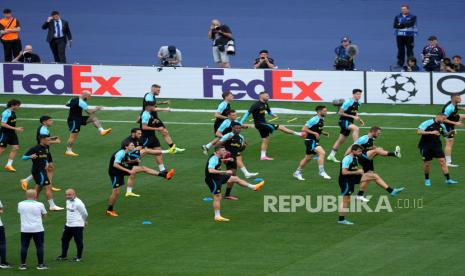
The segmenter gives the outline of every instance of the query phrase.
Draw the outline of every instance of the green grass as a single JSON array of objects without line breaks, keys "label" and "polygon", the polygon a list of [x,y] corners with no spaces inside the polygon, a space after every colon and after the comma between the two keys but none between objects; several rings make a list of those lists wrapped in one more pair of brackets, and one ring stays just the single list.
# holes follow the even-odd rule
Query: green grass
[{"label": "green grass", "polygon": [[[74,148],[82,157],[70,158],[63,155],[65,144],[53,146],[52,151],[57,170],[54,183],[61,188],[74,187],[90,212],[89,225],[86,229],[84,259],[82,263],[60,263],[53,260],[60,252],[60,237],[66,213],[51,213],[45,221],[46,237],[46,262],[51,269],[46,272],[39,272],[32,268],[36,263],[35,252],[31,248],[28,258],[29,270],[21,274],[44,273],[51,275],[62,275],[70,272],[83,275],[158,275],[175,274],[200,275],[304,275],[315,274],[322,275],[345,274],[354,275],[433,274],[463,274],[465,267],[462,255],[465,244],[465,225],[463,218],[463,184],[447,188],[436,162],[431,173],[433,184],[428,190],[423,186],[422,163],[416,146],[418,138],[414,130],[385,130],[376,143],[388,150],[399,144],[403,150],[402,160],[382,158],[375,160],[376,169],[391,186],[404,186],[408,189],[398,198],[407,200],[423,199],[424,208],[395,208],[393,213],[360,213],[348,215],[357,225],[350,227],[336,225],[337,213],[311,214],[300,208],[294,213],[263,213],[263,195],[338,195],[337,174],[340,167],[328,162],[325,167],[334,180],[325,181],[317,175],[316,163],[310,163],[304,172],[307,182],[297,182],[291,176],[304,152],[303,142],[298,137],[277,133],[272,136],[269,153],[276,160],[268,163],[258,161],[260,139],[255,129],[242,132],[250,144],[244,154],[249,171],[259,171],[268,183],[259,194],[236,186],[232,192],[241,199],[235,202],[222,201],[222,214],[232,220],[229,224],[214,223],[211,205],[201,200],[209,194],[202,175],[207,158],[200,153],[200,146],[212,137],[212,126],[208,124],[191,125],[173,124],[168,122],[189,122],[212,123],[210,113],[180,113],[174,112],[161,115],[177,145],[188,149],[182,154],[165,157],[165,165],[176,168],[177,173],[171,182],[139,174],[134,191],[142,194],[140,198],[120,198],[115,208],[121,215],[116,218],[105,217],[104,213],[111,188],[107,173],[108,160],[135,123],[103,123],[114,130],[109,137],[99,137],[92,126],[84,127]],[[0,172],[0,199],[6,208],[2,219],[6,227],[9,262],[17,265],[19,261],[19,218],[16,212],[16,204],[24,197],[19,188],[19,179],[29,174],[30,161],[21,161],[19,155],[14,164],[18,173]],[[18,112],[19,124],[27,129],[20,136],[20,155],[34,144],[34,137],[38,122],[23,118],[36,118],[46,113],[58,119],[66,119],[66,110],[23,109]],[[375,112],[400,112],[433,114],[440,110],[439,106],[398,106],[369,104],[362,107],[362,111]],[[370,125],[416,128],[425,118],[411,118],[368,116],[364,120]],[[97,114],[101,120],[134,121],[139,112],[102,111]],[[218,101],[176,100],[171,103],[173,108],[215,108]],[[111,106],[139,106],[140,99],[95,99],[90,103]],[[68,99],[63,97],[20,96],[24,103],[61,104]],[[456,141],[454,161],[465,167],[465,158],[461,150],[465,145],[460,132]],[[51,132],[66,140],[68,134],[65,121],[56,120]],[[316,104],[288,103],[272,103],[272,107],[279,107],[312,110]],[[292,124],[302,126],[308,118],[304,116],[284,115],[276,122],[285,124],[287,119],[298,117]],[[328,152],[339,130],[329,127],[331,138],[322,138],[322,145]],[[462,183],[465,181],[461,168],[451,169],[451,175]],[[368,192],[376,197],[387,193],[372,185]],[[238,109],[246,109],[250,102],[236,102],[233,106]],[[336,126],[337,118],[333,115],[327,119],[327,126]],[[64,205],[63,193],[55,193],[56,203]],[[152,157],[143,160],[144,165],[155,167]],[[0,273],[6,275],[19,273],[16,268]],[[68,254],[72,257],[76,249],[73,243]],[[0,104],[11,97],[0,95]],[[141,225],[144,220],[151,220],[153,225]],[[0,159],[2,165],[7,161],[4,154]],[[394,208],[398,199],[390,199]]]}]

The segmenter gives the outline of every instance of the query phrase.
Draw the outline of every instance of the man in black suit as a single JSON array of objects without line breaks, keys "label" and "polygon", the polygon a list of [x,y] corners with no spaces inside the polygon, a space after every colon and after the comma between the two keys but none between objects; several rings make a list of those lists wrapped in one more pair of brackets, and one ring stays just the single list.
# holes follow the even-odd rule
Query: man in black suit
[{"label": "man in black suit", "polygon": [[72,37],[68,22],[60,18],[60,15],[58,11],[53,11],[50,17],[48,17],[46,22],[41,26],[44,30],[48,29],[47,40],[53,53],[55,62],[60,63],[66,63],[66,57],[65,53],[66,45],[68,41],[71,43]]}]

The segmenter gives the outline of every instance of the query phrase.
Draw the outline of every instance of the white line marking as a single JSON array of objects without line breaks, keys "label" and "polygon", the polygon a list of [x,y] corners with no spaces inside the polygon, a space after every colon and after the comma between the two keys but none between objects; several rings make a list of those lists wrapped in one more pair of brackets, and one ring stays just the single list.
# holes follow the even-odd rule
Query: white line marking
[{"label": "white line marking", "polygon": [[[165,124],[170,125],[168,124],[177,125],[206,125],[210,126],[214,125],[212,123],[200,122],[176,122],[164,121]],[[399,127],[390,127],[380,126],[385,130],[417,130],[417,128]],[[136,124],[135,120],[131,121],[117,120],[100,120],[101,122],[108,123],[129,123]],[[18,121],[24,120],[27,121],[37,121],[38,123],[38,118],[18,118]],[[64,119],[53,118],[54,121],[62,122],[66,122],[68,120]],[[288,124],[286,124],[286,126],[291,127],[302,127],[302,125]],[[326,128],[339,128],[339,126],[323,126]],[[359,125],[359,128],[364,129],[370,129],[370,127],[360,127]],[[459,132],[465,131],[465,129],[459,129],[456,131],[461,131]]]},{"label": "white line marking", "polygon": [[[432,114],[422,114],[400,113],[370,113],[362,112],[358,115],[365,116],[372,116],[395,117],[426,117],[431,118],[435,116]],[[274,113],[281,114],[311,115],[315,115],[315,111],[296,110],[283,108],[273,108]],[[23,104],[20,106],[25,108],[48,109],[69,109],[64,105],[56,105],[52,104],[48,105],[40,104]],[[182,112],[205,113],[214,113],[217,111],[214,109],[182,109],[172,108],[170,112]],[[104,107],[103,110],[112,111],[141,111],[141,107],[127,106],[120,106],[118,107]],[[237,110],[237,112],[242,113],[249,111],[247,110]],[[337,112],[327,112],[331,115],[337,114]],[[1,107],[6,105],[0,105]]]}]

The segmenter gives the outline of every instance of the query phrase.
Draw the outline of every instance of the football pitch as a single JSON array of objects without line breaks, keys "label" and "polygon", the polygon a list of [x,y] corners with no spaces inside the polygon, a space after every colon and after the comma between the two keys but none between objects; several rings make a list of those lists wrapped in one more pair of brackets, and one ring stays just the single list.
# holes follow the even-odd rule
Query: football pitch
[{"label": "football pitch", "polygon": [[[273,133],[268,153],[275,161],[258,161],[260,140],[257,130],[251,129],[242,132],[249,145],[243,154],[247,168],[266,180],[265,188],[256,193],[235,185],[232,192],[240,201],[222,201],[222,215],[232,220],[228,223],[214,223],[211,203],[202,200],[210,195],[204,180],[204,169],[207,157],[202,154],[200,146],[212,139],[213,113],[185,112],[160,112],[161,116],[177,146],[188,149],[183,153],[164,156],[165,166],[177,169],[171,181],[138,173],[134,191],[141,194],[141,198],[124,198],[125,186],[115,208],[120,217],[109,217],[105,215],[111,185],[107,172],[109,159],[132,128],[138,126],[135,122],[139,111],[99,111],[96,116],[114,131],[108,136],[102,138],[92,126],[83,127],[74,149],[81,157],[64,157],[68,132],[66,122],[67,110],[22,108],[17,112],[18,124],[26,129],[19,137],[21,148],[14,164],[17,173],[0,172],[0,197],[5,209],[2,219],[6,228],[8,261],[14,265],[13,269],[1,271],[0,275],[33,274],[63,275],[70,272],[79,275],[306,275],[417,275],[464,274],[465,227],[464,212],[465,177],[462,173],[465,164],[463,131],[458,132],[452,160],[461,167],[450,169],[451,176],[460,183],[447,188],[437,162],[433,160],[431,173],[432,187],[426,188],[423,183],[422,163],[417,145],[419,138],[414,129],[428,117],[362,116],[368,126],[378,125],[385,128],[375,144],[391,151],[398,144],[402,149],[402,158],[376,158],[375,170],[393,187],[403,186],[407,189],[396,198],[389,198],[394,212],[347,214],[354,226],[343,226],[336,223],[338,213],[309,213],[303,207],[289,213],[264,212],[264,195],[312,195],[339,195],[337,180],[340,165],[326,161],[325,167],[332,180],[325,180],[319,176],[315,160],[309,163],[303,172],[306,181],[300,182],[291,176],[305,152],[303,139],[281,133]],[[89,224],[86,228],[84,255],[81,263],[55,261],[61,250],[61,234],[65,220],[65,212],[50,213],[45,221],[45,262],[51,269],[45,272],[35,271],[36,260],[34,246],[29,249],[27,271],[19,272],[19,218],[15,205],[25,197],[18,182],[30,173],[31,162],[19,159],[27,149],[34,145],[39,116],[47,114],[56,119],[50,133],[60,136],[63,144],[51,146],[56,171],[53,184],[63,189],[73,187],[87,206],[89,213]],[[360,107],[361,112],[384,113],[436,114],[442,106],[394,105],[368,104]],[[215,109],[219,101],[195,100],[171,100],[171,107],[189,109]],[[321,144],[328,154],[339,132],[336,115],[329,115],[325,121],[330,138],[322,137]],[[91,98],[89,105],[118,106],[141,106],[141,99]],[[27,104],[65,104],[68,97],[36,96],[14,96]],[[298,131],[310,115],[280,115],[276,122]],[[271,107],[313,111],[316,104],[271,102]],[[371,183],[367,191],[374,198],[388,193]],[[236,101],[231,105],[235,109],[247,109],[252,102]],[[54,193],[56,204],[65,206],[64,193]],[[152,156],[143,158],[143,164],[157,169]],[[339,160],[350,143],[346,142],[337,155]],[[4,104],[11,96],[1,95],[0,103]],[[72,241],[69,256],[74,257],[75,247]],[[0,159],[2,167],[7,162],[5,153]],[[41,194],[40,200],[46,204],[45,195]],[[337,111],[329,103],[328,111]],[[374,208],[377,200],[367,204]],[[422,206],[412,206],[420,201]],[[152,221],[146,226],[142,221]],[[364,127],[361,136],[368,131]]]}]

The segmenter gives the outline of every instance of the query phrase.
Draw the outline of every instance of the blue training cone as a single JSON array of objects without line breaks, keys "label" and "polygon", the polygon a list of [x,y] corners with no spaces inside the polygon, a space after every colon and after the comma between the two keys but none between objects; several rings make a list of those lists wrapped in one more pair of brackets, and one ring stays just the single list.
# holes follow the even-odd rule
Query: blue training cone
[{"label": "blue training cone", "polygon": [[213,201],[213,198],[209,197],[207,197],[203,198],[204,203],[205,202],[208,202]]},{"label": "blue training cone", "polygon": [[257,183],[261,182],[265,179],[261,178],[256,178],[255,181]]},{"label": "blue training cone", "polygon": [[153,223],[150,221],[146,221],[148,220],[144,221],[141,223],[144,225],[150,225]]}]

